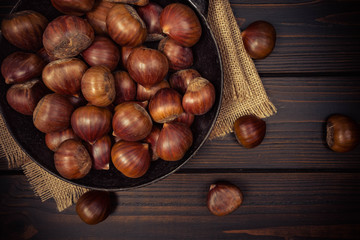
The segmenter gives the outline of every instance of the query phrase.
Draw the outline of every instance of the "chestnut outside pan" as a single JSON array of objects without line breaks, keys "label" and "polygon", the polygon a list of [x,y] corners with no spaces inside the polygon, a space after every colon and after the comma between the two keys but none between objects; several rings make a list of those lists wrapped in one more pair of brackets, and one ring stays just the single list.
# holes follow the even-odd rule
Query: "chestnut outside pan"
[{"label": "chestnut outside pan", "polygon": [[[125,190],[144,186],[162,179],[176,171],[192,158],[206,141],[216,121],[220,108],[223,89],[223,73],[220,55],[217,44],[205,18],[208,2],[207,0],[191,0],[193,1],[181,0],[176,1],[170,0],[152,0],[163,6],[163,7],[171,3],[178,2],[188,5],[196,12],[200,20],[203,31],[200,41],[193,47],[194,59],[194,63],[193,68],[199,71],[202,76],[210,81],[214,84],[216,91],[216,100],[212,109],[206,114],[202,116],[197,116],[193,124],[192,128],[194,139],[193,145],[181,160],[174,162],[170,162],[159,160],[151,163],[151,167],[143,177],[133,179],[123,176],[110,162],[110,170],[91,170],[89,174],[82,179],[74,180],[68,180],[61,177],[55,168],[53,160],[53,153],[46,147],[44,139],[45,135],[36,129],[33,124],[31,116],[26,116],[16,112],[7,104],[6,97],[6,91],[10,86],[6,84],[2,76],[0,80],[0,111],[10,132],[18,144],[29,157],[40,166],[51,174],[63,180],[76,185],[92,189],[115,191]],[[17,3],[12,12],[30,9],[42,13],[50,21],[61,14],[56,9],[52,7],[50,0],[22,0]],[[0,62],[11,53],[20,50],[9,44],[4,38],[0,38]]]}]

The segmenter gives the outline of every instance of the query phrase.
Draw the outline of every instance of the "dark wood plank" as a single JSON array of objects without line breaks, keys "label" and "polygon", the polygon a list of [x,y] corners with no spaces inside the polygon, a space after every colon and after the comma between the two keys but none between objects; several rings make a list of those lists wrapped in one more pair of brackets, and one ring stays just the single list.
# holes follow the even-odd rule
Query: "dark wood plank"
[{"label": "dark wood plank", "polygon": [[[1,176],[0,187],[1,207],[0,205],[1,232],[7,236],[14,234],[21,236],[29,236],[33,234],[36,239],[120,239],[146,239],[222,239],[281,239],[295,237],[341,239],[356,239],[360,231],[359,205],[360,197],[360,175],[341,173],[336,174],[320,173],[307,174],[303,173],[292,174],[282,173],[244,173],[240,174],[176,174],[150,186],[130,191],[116,193],[118,205],[115,211],[106,221],[95,226],[89,226],[85,224],[77,217],[73,206],[60,213],[55,210],[55,205],[50,199],[42,204],[38,198],[34,196],[25,178],[21,176]],[[224,217],[217,217],[210,214],[205,205],[207,191],[210,184],[219,179],[231,181],[242,189],[244,196],[243,204],[236,212]]]},{"label": "dark wood plank", "polygon": [[349,72],[358,71],[360,64],[359,56],[360,50],[359,39],[360,41],[360,17],[359,13],[360,7],[356,1],[312,1],[308,0],[296,1],[264,1],[230,0],[231,5],[240,27],[242,31],[252,22],[258,20],[265,20],[273,24],[277,32],[277,42],[273,52],[267,59],[255,61],[257,67],[260,72],[282,73],[286,72],[289,73],[300,72],[304,73],[315,72]]}]

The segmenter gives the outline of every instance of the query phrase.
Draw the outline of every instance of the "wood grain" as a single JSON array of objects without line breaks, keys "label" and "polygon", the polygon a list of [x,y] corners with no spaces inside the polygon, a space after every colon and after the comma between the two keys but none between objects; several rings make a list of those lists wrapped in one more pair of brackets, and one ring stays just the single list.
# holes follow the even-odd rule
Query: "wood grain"
[{"label": "wood grain", "polygon": [[[68,239],[101,239],[115,239],[119,236],[126,236],[126,239],[193,239],[196,235],[196,239],[262,239],[272,237],[320,237],[332,239],[340,239],[344,238],[355,239],[353,234],[358,234],[360,222],[358,215],[360,211],[360,178],[358,174],[346,173],[333,174],[325,173],[241,173],[237,174],[175,174],[162,181],[144,188],[116,193],[117,206],[116,210],[106,221],[95,226],[85,225],[76,215],[74,206],[61,213],[57,213],[53,202],[49,201],[41,203],[39,199],[33,196],[31,189],[23,176],[0,176],[1,220],[2,232],[8,233],[9,226],[16,227],[20,230],[17,234],[24,235],[33,233],[36,239]],[[209,185],[214,182],[223,179],[230,181],[240,187],[245,197],[243,204],[238,210],[225,217],[217,217],[210,214],[206,207],[206,196]],[[346,235],[340,236],[345,231]]]}]

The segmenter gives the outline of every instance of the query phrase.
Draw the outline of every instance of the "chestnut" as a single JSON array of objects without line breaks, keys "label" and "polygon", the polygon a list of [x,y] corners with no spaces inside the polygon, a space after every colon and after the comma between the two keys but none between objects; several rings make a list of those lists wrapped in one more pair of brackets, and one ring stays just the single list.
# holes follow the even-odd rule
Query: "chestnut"
[{"label": "chestnut", "polygon": [[330,149],[336,152],[344,153],[350,151],[356,147],[360,141],[360,127],[351,117],[340,114],[333,114],[327,119],[326,124],[326,142]]},{"label": "chestnut", "polygon": [[43,69],[46,63],[41,57],[33,53],[30,53],[17,51],[12,53],[6,57],[3,61],[1,65],[1,72],[5,80],[5,84],[11,84],[22,83],[37,77],[41,75]]},{"label": "chestnut", "polygon": [[88,150],[93,162],[92,164],[92,168],[98,170],[109,170],[109,166],[112,143],[111,137],[108,135],[104,135],[104,136],[96,140],[95,143],[91,144],[87,143],[86,146]]},{"label": "chestnut", "polygon": [[160,23],[163,33],[164,33],[181,45],[185,47],[191,47],[195,45],[199,40],[201,36],[202,32],[202,28],[199,20],[197,16],[193,10],[185,4],[177,3],[173,3],[166,6],[163,10],[160,15]]},{"label": "chestnut", "polygon": [[148,34],[146,41],[156,41],[160,40],[164,38],[160,24],[159,18],[161,13],[163,9],[160,5],[154,2],[150,2],[146,5],[137,7],[136,9],[139,15],[144,22],[146,26]]},{"label": "chestnut", "polygon": [[73,128],[67,128],[67,129],[60,131],[48,133],[45,134],[45,143],[46,145],[51,151],[56,152],[62,142],[69,139],[80,140],[80,138],[76,135],[72,129]]},{"label": "chestnut", "polygon": [[12,85],[6,92],[6,99],[9,105],[16,111],[22,114],[27,115],[32,115],[37,104],[42,97],[46,95],[48,91],[40,79],[34,79],[24,83],[16,84]]},{"label": "chestnut", "polygon": [[81,80],[88,67],[83,61],[77,58],[68,58],[64,59],[61,59],[53,61],[47,64],[43,70],[42,74],[42,78],[44,83],[47,87],[53,91],[61,94],[72,95],[79,95],[81,88]]},{"label": "chestnut", "polygon": [[79,17],[75,16],[68,15],[64,15],[56,18],[48,24],[43,34],[43,43],[44,47],[49,55],[58,59],[63,58],[67,58],[74,57],[90,46],[94,39],[94,31],[89,23],[85,20]]},{"label": "chestnut", "polygon": [[193,142],[193,135],[191,129],[186,125],[182,123],[178,122],[170,122],[168,123],[164,123],[157,141],[156,148],[156,152],[159,157],[164,160],[169,161],[177,161],[183,158],[185,154],[191,146]]},{"label": "chestnut", "polygon": [[117,43],[122,46],[126,46],[133,47],[141,45],[145,41],[147,34],[146,25],[139,16],[136,11],[132,6],[125,4],[117,4],[112,7],[108,13],[106,20],[107,30],[110,37]]},{"label": "chestnut", "polygon": [[135,81],[145,87],[149,87],[162,81],[163,81],[167,74],[169,69],[169,64],[166,56],[158,50],[144,47],[134,48],[127,60],[127,68],[130,75]]},{"label": "chestnut", "polygon": [[138,178],[144,175],[148,170],[150,166],[151,159],[149,151],[149,146],[145,143],[133,142],[123,141],[119,141],[113,145],[111,152],[111,158],[114,165],[116,169],[126,176],[130,178]]},{"label": "chestnut", "polygon": [[199,77],[192,80],[188,86],[182,100],[182,105],[185,111],[191,113],[195,115],[202,115],[206,113],[211,109],[215,102],[216,95],[215,88],[211,82],[204,78]]},{"label": "chestnut", "polygon": [[44,47],[41,48],[41,49],[36,52],[36,54],[42,58],[45,62],[47,64],[51,62],[52,61],[57,60],[57,59],[49,55]]},{"label": "chestnut", "polygon": [[89,68],[84,74],[81,81],[81,91],[84,97],[90,104],[101,107],[105,107],[109,105],[114,101],[116,96],[115,83],[114,77],[109,68],[104,66],[100,65],[98,66],[94,66]]},{"label": "chestnut", "polygon": [[168,81],[164,80],[159,83],[155,84],[148,88],[145,87],[140,84],[137,84],[137,88],[136,99],[140,101],[143,101],[150,100],[153,95],[159,90],[163,88],[170,88]]},{"label": "chestnut", "polygon": [[246,115],[238,118],[234,123],[234,133],[237,140],[239,144],[246,148],[253,148],[259,145],[260,145],[264,138],[266,133],[266,125],[265,121],[254,115]]},{"label": "chestnut", "polygon": [[183,112],[182,114],[177,117],[174,121],[176,122],[180,122],[183,123],[189,127],[191,126],[195,119],[195,115],[187,112]]},{"label": "chestnut", "polygon": [[170,86],[179,92],[179,93],[184,94],[186,91],[188,86],[192,80],[198,77],[201,77],[200,73],[197,70],[193,69],[182,69],[184,70],[180,70],[172,74],[169,79]]},{"label": "chestnut", "polygon": [[25,10],[10,14],[3,19],[1,25],[1,32],[5,39],[9,41],[13,45],[21,49],[30,51],[39,50],[42,46],[42,36],[45,29],[48,24],[48,19],[41,14],[35,11],[29,10]]},{"label": "chestnut", "polygon": [[115,113],[113,117],[112,124],[114,134],[124,140],[129,141],[137,141],[143,139],[151,132],[152,126],[152,122],[151,118],[148,113],[143,107],[136,103],[130,102],[124,102],[117,106]]},{"label": "chestnut", "polygon": [[110,10],[115,4],[116,3],[109,2],[105,0],[96,0],[94,4],[94,6],[92,10],[86,13],[86,18],[89,23],[93,28],[96,34],[101,35],[107,35],[106,19],[107,15]]},{"label": "chestnut", "polygon": [[64,14],[70,15],[81,16],[88,12],[93,8],[95,0],[51,0],[52,5],[59,11]]},{"label": "chestnut", "polygon": [[217,216],[223,216],[229,214],[233,212],[240,207],[243,201],[243,195],[239,188],[235,185],[231,183],[227,182],[219,182],[211,184],[207,197],[207,207],[209,211],[213,214]]},{"label": "chestnut", "polygon": [[94,225],[99,223],[105,220],[110,214],[112,207],[110,192],[95,190],[91,190],[81,195],[76,204],[76,212],[82,221],[90,225]]},{"label": "chestnut", "polygon": [[276,33],[275,29],[272,24],[265,21],[256,21],[250,24],[241,34],[245,49],[251,58],[256,59],[262,59],[268,56],[273,50],[275,45],[276,39]]},{"label": "chestnut", "polygon": [[154,124],[150,133],[144,140],[145,142],[149,144],[151,152],[152,160],[153,161],[160,159],[156,152],[156,149],[157,141],[159,137],[161,130],[161,128],[157,125]]},{"label": "chestnut", "polygon": [[135,100],[136,96],[137,87],[136,83],[130,76],[126,71],[117,71],[113,73],[113,74],[115,82],[115,86],[116,96],[114,102],[115,105],[128,101],[132,101]]},{"label": "chestnut", "polygon": [[54,161],[56,170],[58,171],[60,175],[67,179],[79,179],[84,177],[90,172],[92,164],[91,158],[85,146],[79,141],[73,139],[69,139],[62,142],[57,150],[54,154]]},{"label": "chestnut", "polygon": [[[129,56],[133,50],[134,49],[137,47],[132,47],[122,46],[121,49],[121,57],[122,67],[127,70],[127,60]],[[141,47],[143,47],[142,45]]]},{"label": "chestnut", "polygon": [[87,142],[92,144],[98,139],[102,137],[108,133],[111,129],[111,125],[112,113],[108,109],[100,107],[90,105],[86,105],[78,108],[74,111],[71,117],[71,125],[76,135]]},{"label": "chestnut", "polygon": [[148,109],[151,116],[154,121],[158,123],[162,123],[169,122],[175,119],[179,116],[184,112],[182,105],[182,99],[180,94],[175,90],[171,88],[163,88],[158,90],[155,94],[151,99],[149,103]]},{"label": "chestnut", "polygon": [[46,94],[43,98],[42,97],[36,106],[33,113],[33,122],[35,127],[42,132],[46,133],[64,130],[69,127],[71,115],[74,109],[73,105],[70,102],[66,97],[57,93]]},{"label": "chestnut", "polygon": [[95,36],[95,38],[91,45],[85,50],[81,53],[81,55],[86,62],[91,66],[102,65],[108,67],[112,72],[116,68],[120,60],[120,51],[118,47],[112,40],[107,37],[103,36]]},{"label": "chestnut", "polygon": [[179,44],[172,39],[168,37],[166,37],[161,40],[158,46],[158,50],[165,54],[167,57],[169,61],[169,68],[173,70],[177,70],[186,69],[192,66],[193,64],[193,54],[192,49],[188,47],[184,47]]}]

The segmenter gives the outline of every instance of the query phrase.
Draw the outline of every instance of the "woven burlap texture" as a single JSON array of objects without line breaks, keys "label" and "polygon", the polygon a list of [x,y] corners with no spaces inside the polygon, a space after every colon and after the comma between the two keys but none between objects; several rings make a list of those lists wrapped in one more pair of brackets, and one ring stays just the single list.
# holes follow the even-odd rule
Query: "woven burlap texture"
[{"label": "woven burlap texture", "polygon": [[261,118],[266,118],[276,113],[276,109],[269,99],[267,95],[253,61],[247,54],[242,41],[240,29],[237,24],[236,20],[228,0],[210,0],[207,19],[219,47],[223,66],[224,76],[224,88],[222,104],[217,121],[211,134],[210,139],[217,137],[223,136],[233,131],[233,123],[238,117],[249,114],[254,114]]},{"label": "woven burlap texture", "polygon": [[[268,117],[276,113],[276,108],[269,100],[255,66],[252,60],[245,51],[241,37],[241,33],[234,16],[229,2],[226,0],[209,0],[208,22],[218,44],[222,61],[224,73],[224,88],[222,104],[217,121],[211,134],[210,139],[223,136],[233,131],[233,122],[240,116],[248,114],[254,114],[262,118]],[[31,160],[27,154],[23,152],[9,132],[2,116],[0,119],[0,156],[5,157],[8,161],[9,168],[14,168],[21,167],[36,195],[43,201],[53,198],[55,200],[58,210],[62,211],[75,203],[80,196],[89,189],[76,186],[63,181],[43,169]]]}]

